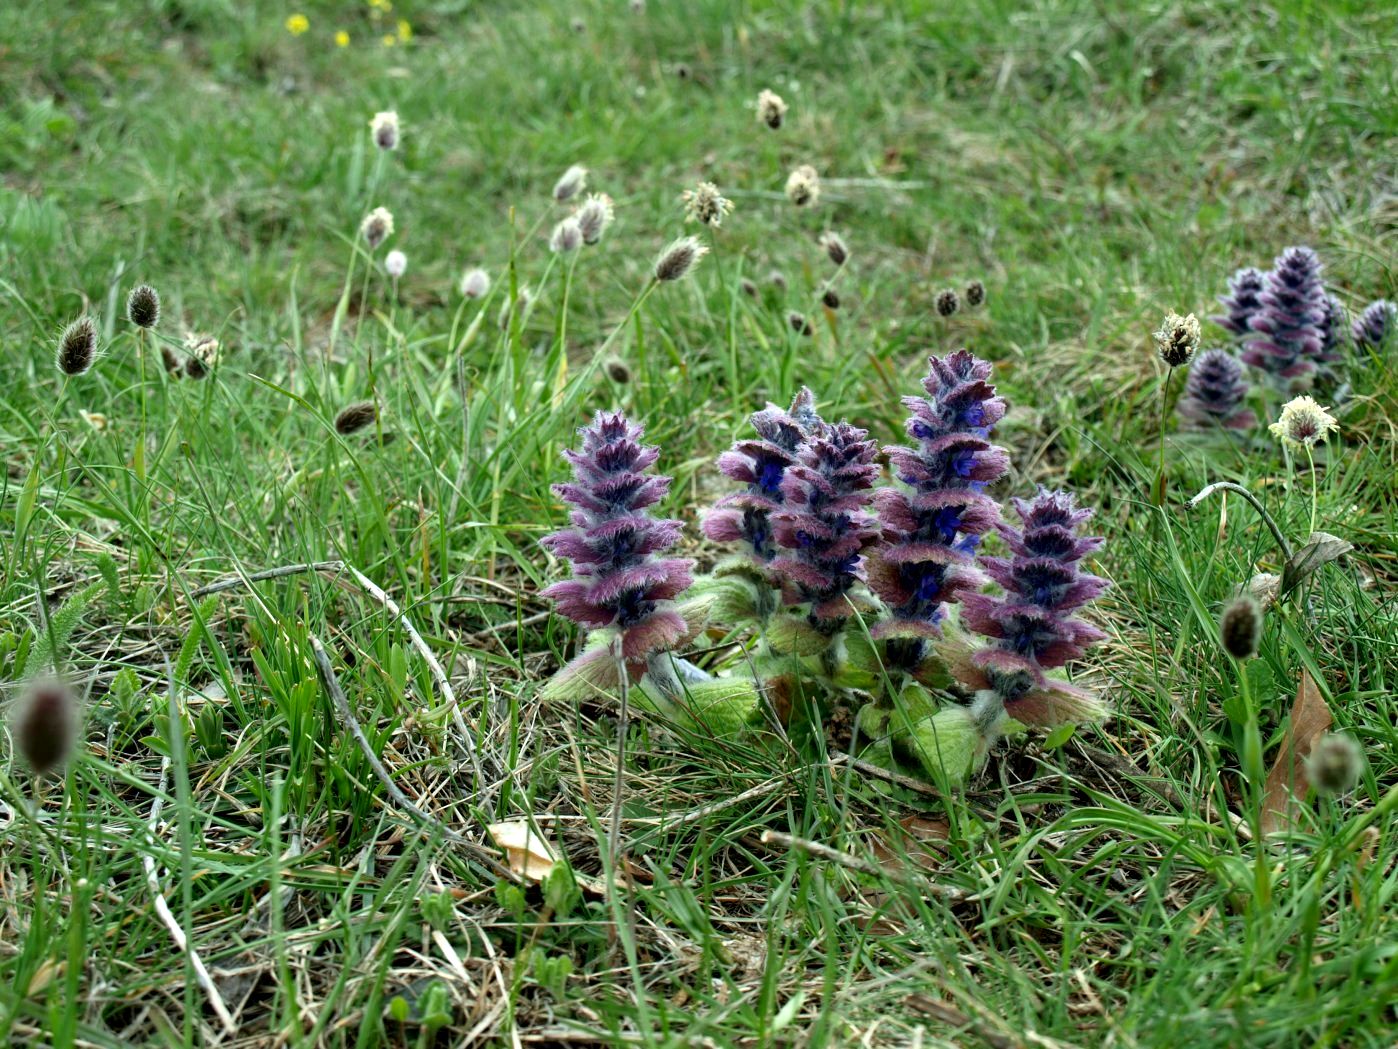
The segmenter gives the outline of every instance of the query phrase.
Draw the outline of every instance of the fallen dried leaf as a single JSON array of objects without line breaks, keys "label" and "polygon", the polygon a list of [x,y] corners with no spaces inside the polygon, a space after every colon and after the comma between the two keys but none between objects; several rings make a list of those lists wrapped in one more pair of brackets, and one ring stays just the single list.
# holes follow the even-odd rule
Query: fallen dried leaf
[{"label": "fallen dried leaf", "polygon": [[1304,799],[1310,786],[1304,762],[1315,743],[1331,726],[1334,719],[1309,672],[1302,670],[1287,730],[1273,765],[1266,778],[1261,818],[1261,830],[1267,834],[1294,829],[1299,799]]},{"label": "fallen dried leaf", "polygon": [[1284,567],[1279,593],[1284,596],[1324,565],[1341,557],[1353,550],[1353,544],[1325,532],[1314,532],[1303,546],[1293,554]]}]

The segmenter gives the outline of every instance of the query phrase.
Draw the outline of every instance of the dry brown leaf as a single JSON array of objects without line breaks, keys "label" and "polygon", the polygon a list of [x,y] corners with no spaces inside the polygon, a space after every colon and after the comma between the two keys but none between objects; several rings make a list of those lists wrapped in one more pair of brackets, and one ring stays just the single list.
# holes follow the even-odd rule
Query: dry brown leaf
[{"label": "dry brown leaf", "polygon": [[1310,787],[1304,761],[1317,740],[1328,731],[1333,721],[1331,713],[1309,672],[1302,670],[1287,730],[1273,765],[1266,779],[1261,818],[1261,830],[1266,834],[1294,829],[1300,799],[1304,799]]},{"label": "dry brown leaf", "polygon": [[880,863],[886,867],[901,870],[920,870],[925,872],[937,869],[944,858],[946,850],[940,843],[948,839],[950,828],[945,820],[913,814],[898,820],[900,831],[874,833],[871,843],[871,850]]},{"label": "dry brown leaf", "polygon": [[546,878],[557,861],[549,844],[535,832],[527,821],[518,820],[491,824],[486,829],[493,842],[506,853],[506,860],[511,871],[520,876],[536,882]]}]

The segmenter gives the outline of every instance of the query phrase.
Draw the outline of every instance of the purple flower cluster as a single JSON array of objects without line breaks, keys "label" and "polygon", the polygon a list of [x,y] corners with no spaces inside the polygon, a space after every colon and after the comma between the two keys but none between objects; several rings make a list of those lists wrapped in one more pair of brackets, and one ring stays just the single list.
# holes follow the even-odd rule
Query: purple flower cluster
[{"label": "purple flower cluster", "polygon": [[1104,543],[1101,537],[1082,537],[1077,532],[1094,511],[1077,508],[1070,493],[1041,489],[1033,500],[1013,500],[1023,530],[1001,523],[997,528],[1012,553],[1010,558],[984,557],[980,561],[986,573],[1004,590],[1004,597],[967,593],[962,595],[962,623],[994,642],[966,659],[954,660],[953,670],[969,685],[998,694],[1008,715],[1025,724],[1044,725],[1093,716],[1097,703],[1090,694],[1067,683],[1047,678],[1044,672],[1081,656],[1087,646],[1105,637],[1102,632],[1073,614],[1104,591],[1108,581],[1085,572],[1080,562]]},{"label": "purple flower cluster", "polygon": [[[905,429],[918,444],[914,447],[891,446],[885,449],[895,476],[911,490],[883,487],[873,495],[882,527],[878,549],[870,557],[869,584],[890,609],[891,618],[876,626],[876,637],[936,638],[946,602],[955,602],[962,590],[977,588],[981,578],[970,568],[979,539],[999,521],[998,507],[983,489],[1007,472],[1008,454],[986,438],[1005,413],[1006,404],[988,381],[992,366],[963,349],[943,358],[931,357],[929,373],[922,383],[928,396],[903,398],[910,414]],[[898,647],[909,659],[917,659],[921,645]]]},{"label": "purple flower cluster", "polygon": [[739,441],[719,458],[718,467],[725,475],[746,485],[745,489],[724,498],[704,519],[701,526],[704,534],[715,542],[741,542],[748,558],[761,567],[771,561],[776,552],[771,520],[772,513],[780,509],[784,500],[782,484],[788,470],[796,461],[798,451],[809,433],[823,424],[814,408],[814,397],[810,390],[802,387],[788,412],[770,402],[765,409],[752,415],[750,421],[758,437]]},{"label": "purple flower cluster", "polygon": [[862,577],[862,553],[878,534],[867,508],[880,467],[874,462],[878,446],[864,430],[842,422],[822,425],[811,431],[798,451],[796,462],[788,467],[781,483],[782,507],[771,514],[775,540],[781,551],[771,562],[771,571],[781,585],[785,602],[790,605],[810,603],[812,623],[827,631],[837,630],[849,613],[847,594]]},{"label": "purple flower cluster", "polygon": [[1213,317],[1214,322],[1236,336],[1242,337],[1252,334],[1251,319],[1261,308],[1259,296],[1266,286],[1266,277],[1261,271],[1250,267],[1237,270],[1228,281],[1228,293],[1218,297],[1218,301],[1226,308],[1226,314]]},{"label": "purple flower cluster", "polygon": [[[588,630],[614,629],[620,641],[620,654],[633,673],[638,675],[649,655],[670,648],[686,634],[686,624],[671,600],[691,585],[691,560],[657,556],[675,545],[683,523],[653,518],[648,510],[667,493],[672,479],[648,473],[658,458],[658,449],[639,444],[644,429],[630,424],[622,413],[598,413],[591,425],[580,430],[582,450],[564,452],[574,471],[574,482],[555,485],[553,491],[572,507],[570,526],[543,539],[544,547],[572,562],[573,578],[548,587],[543,594],[555,601],[559,612]],[[587,651],[572,666],[616,658],[604,648]]]},{"label": "purple flower cluster", "polygon": [[1183,395],[1176,408],[1182,417],[1197,426],[1205,428],[1217,426],[1229,429],[1243,430],[1253,428],[1257,422],[1255,414],[1242,405],[1249,388],[1241,363],[1227,350],[1212,349],[1199,354],[1192,363]]},{"label": "purple flower cluster", "polygon": [[1322,328],[1329,302],[1321,278],[1321,263],[1313,250],[1303,247],[1289,247],[1277,258],[1274,269],[1266,275],[1266,287],[1258,296],[1260,309],[1249,318],[1250,328],[1260,336],[1246,342],[1242,360],[1283,383],[1312,374],[1322,359],[1326,342]]},{"label": "purple flower cluster", "polygon": [[1358,346],[1370,349],[1379,349],[1395,326],[1395,319],[1398,315],[1398,310],[1392,302],[1381,299],[1370,304],[1352,323],[1352,336]]}]

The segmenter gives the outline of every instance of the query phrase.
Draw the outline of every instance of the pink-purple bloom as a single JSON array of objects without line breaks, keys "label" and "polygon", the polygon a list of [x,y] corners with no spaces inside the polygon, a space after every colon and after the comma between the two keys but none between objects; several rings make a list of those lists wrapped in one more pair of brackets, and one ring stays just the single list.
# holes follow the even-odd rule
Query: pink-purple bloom
[{"label": "pink-purple bloom", "polygon": [[1395,326],[1395,319],[1398,315],[1398,310],[1392,302],[1381,299],[1370,304],[1352,323],[1352,335],[1356,344],[1362,348],[1379,349]]},{"label": "pink-purple bloom", "polygon": [[[988,381],[992,365],[961,349],[942,358],[929,358],[930,371],[922,383],[927,396],[902,399],[909,412],[906,429],[917,445],[886,447],[893,475],[908,488],[882,487],[873,495],[882,528],[878,548],[870,555],[869,584],[890,609],[891,617],[875,627],[876,636],[918,639],[938,636],[945,603],[956,601],[961,591],[978,587],[982,579],[971,567],[979,540],[999,521],[998,507],[983,490],[1008,470],[1008,454],[987,438],[1006,411],[1006,404]],[[915,661],[923,646],[915,644],[891,653]]]},{"label": "pink-purple bloom", "polygon": [[1240,430],[1252,429],[1257,423],[1256,415],[1242,404],[1248,392],[1248,384],[1242,365],[1232,353],[1222,349],[1211,349],[1199,354],[1191,365],[1184,394],[1177,406],[1178,414],[1191,423],[1202,428],[1218,427]]},{"label": "pink-purple bloom", "polygon": [[787,411],[771,403],[749,418],[757,437],[740,440],[717,460],[720,471],[747,487],[726,497],[705,516],[701,526],[705,535],[714,541],[739,543],[749,559],[762,566],[770,562],[777,552],[770,515],[784,503],[782,484],[788,468],[795,463],[798,452],[811,430],[823,425],[814,408],[814,396],[808,388],[802,388]]},{"label": "pink-purple bloom", "polygon": [[962,595],[962,624],[993,642],[952,667],[972,687],[989,689],[999,696],[1009,716],[1026,724],[1050,724],[1079,718],[1093,702],[1089,694],[1065,682],[1048,679],[1044,672],[1081,656],[1087,647],[1106,635],[1074,614],[1106,589],[1107,581],[1085,571],[1080,562],[1104,543],[1101,537],[1082,537],[1078,532],[1094,511],[1078,508],[1070,493],[1041,489],[1033,500],[1014,499],[1013,504],[1022,522],[1021,530],[1004,523],[997,526],[1012,556],[980,558],[983,571],[1003,589],[1003,596],[967,593]]},{"label": "pink-purple bloom", "polygon": [[1276,260],[1274,269],[1266,275],[1266,288],[1258,295],[1260,309],[1250,317],[1249,324],[1257,336],[1246,343],[1242,361],[1260,369],[1283,385],[1314,372],[1324,351],[1325,340],[1322,325],[1325,319],[1328,301],[1321,277],[1321,263],[1313,250],[1303,247],[1288,247]]},{"label": "pink-purple bloom", "polygon": [[672,479],[648,472],[658,458],[658,448],[640,445],[643,428],[629,423],[622,413],[598,413],[591,425],[580,430],[582,450],[563,452],[574,469],[574,482],[555,485],[552,490],[571,507],[571,525],[543,539],[546,549],[572,562],[573,578],[548,587],[543,594],[556,602],[557,610],[587,630],[614,630],[620,651],[594,647],[569,665],[579,671],[582,664],[621,657],[634,676],[639,676],[649,656],[673,647],[688,631],[672,600],[691,585],[691,560],[659,556],[676,544],[682,528],[681,521],[654,518],[648,510],[667,493]]},{"label": "pink-purple bloom", "polygon": [[1259,296],[1266,286],[1266,277],[1259,269],[1249,267],[1237,270],[1229,280],[1227,294],[1219,296],[1218,301],[1226,308],[1226,313],[1210,318],[1217,324],[1236,336],[1243,337],[1251,334],[1250,320],[1261,308]]},{"label": "pink-purple bloom", "polygon": [[770,515],[778,551],[770,566],[788,605],[810,604],[811,623],[827,631],[838,629],[850,612],[847,594],[862,577],[862,553],[878,534],[867,508],[879,469],[874,461],[878,446],[864,430],[844,422],[821,425],[809,433],[781,482],[782,505]]}]

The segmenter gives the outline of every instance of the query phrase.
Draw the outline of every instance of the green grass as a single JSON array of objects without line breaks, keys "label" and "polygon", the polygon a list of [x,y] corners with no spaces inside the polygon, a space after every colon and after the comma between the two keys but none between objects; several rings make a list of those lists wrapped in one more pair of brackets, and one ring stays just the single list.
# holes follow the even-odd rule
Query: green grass
[{"label": "green grass", "polygon": [[[1161,379],[1148,334],[1168,308],[1207,314],[1228,273],[1299,242],[1315,246],[1351,308],[1394,292],[1395,29],[1377,5],[1339,0],[1248,8],[1218,3],[754,3],[731,0],[512,4],[403,0],[379,23],[366,5],[195,0],[12,0],[0,9],[0,450],[0,675],[16,696],[49,644],[86,694],[82,742],[63,779],[37,787],[10,746],[0,748],[0,1043],[201,1045],[221,1039],[217,1018],[154,906],[145,861],[236,1020],[236,1045],[599,1044],[1390,1045],[1398,978],[1392,809],[1398,776],[1397,458],[1398,366],[1392,356],[1355,363],[1341,431],[1317,475],[1320,526],[1357,547],[1268,620],[1261,655],[1246,670],[1269,760],[1304,668],[1369,756],[1356,792],[1312,805],[1297,834],[1261,848],[1247,839],[1237,672],[1218,648],[1213,619],[1237,584],[1280,563],[1267,531],[1240,500],[1181,508],[1206,480],[1233,479],[1257,490],[1294,542],[1308,533],[1311,481],[1264,436],[1233,446],[1168,434],[1168,505],[1152,507]],[[617,770],[614,710],[540,708],[533,696],[576,640],[537,593],[564,571],[537,544],[564,516],[552,493],[575,428],[596,408],[621,407],[646,426],[676,484],[665,508],[689,521],[724,490],[712,463],[754,409],[810,384],[826,409],[893,441],[928,355],[965,345],[990,360],[1013,409],[999,433],[1015,461],[1002,496],[1065,483],[1098,511],[1108,542],[1095,567],[1115,582],[1097,617],[1112,635],[1076,671],[1104,687],[1114,716],[1062,743],[1039,736],[1003,743],[967,792],[945,799],[868,777],[814,747],[779,750],[634,719],[620,781],[628,887],[598,894]],[[421,828],[387,795],[335,711],[311,654],[322,641],[379,757],[407,797],[474,843],[491,822],[532,816],[579,875],[520,889],[463,843]],[[616,199],[618,222],[566,277],[545,248],[554,179],[573,162]],[[394,597],[446,669],[461,700],[465,738],[402,626],[343,574],[295,575],[197,600],[191,593],[219,576],[329,558],[352,564]],[[679,194],[707,177],[737,203],[693,279],[641,296],[655,252],[684,230]],[[217,373],[203,383],[167,377],[121,316],[126,290],[144,279],[163,294],[162,340],[207,332],[223,348]],[[106,353],[90,374],[64,382],[51,363],[57,329],[86,308],[98,319]],[[395,289],[353,236],[365,212],[390,207],[410,269]],[[815,240],[828,227],[851,243],[838,313],[816,305],[829,267]],[[797,212],[780,195],[788,170],[804,162],[823,173],[821,206]],[[979,277],[990,287],[984,310],[939,319],[935,294]],[[336,412],[376,394],[384,434],[335,435]],[[380,158],[368,142],[368,118],[390,107],[403,117],[403,148]],[[494,319],[513,282],[538,293],[523,322],[502,335]],[[480,322],[455,281],[477,263],[496,277]],[[769,86],[793,105],[780,133],[758,125],[750,102]],[[821,843],[854,862],[762,841],[765,830]],[[400,15],[415,31],[406,46],[378,42]],[[632,382],[609,381],[598,350],[626,362]],[[811,339],[787,326],[791,309],[811,316]],[[82,593],[66,638],[56,609]],[[312,27],[294,38],[282,23],[299,9]],[[691,526],[686,552],[714,560]]]}]

